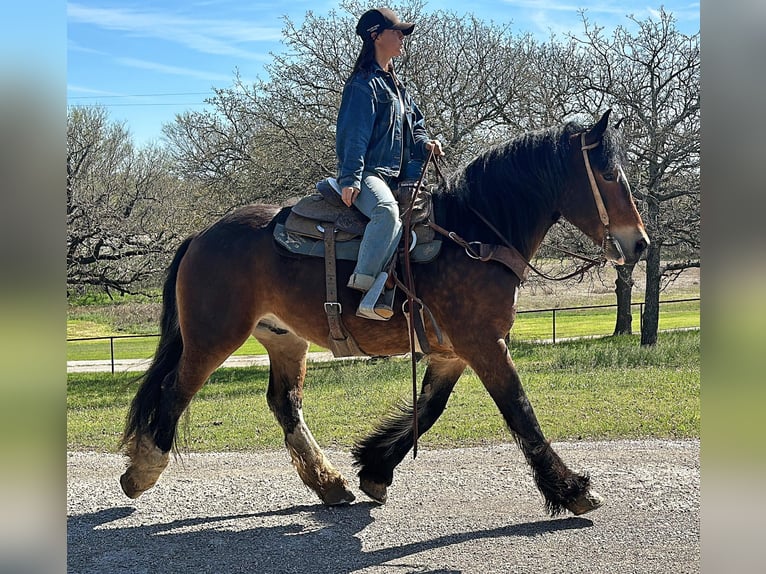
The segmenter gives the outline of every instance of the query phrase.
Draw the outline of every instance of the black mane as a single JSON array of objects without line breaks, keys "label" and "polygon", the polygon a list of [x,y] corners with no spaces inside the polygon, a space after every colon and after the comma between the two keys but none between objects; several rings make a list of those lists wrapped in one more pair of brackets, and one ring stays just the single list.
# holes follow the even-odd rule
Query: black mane
[{"label": "black mane", "polygon": [[[567,188],[572,135],[587,130],[581,123],[569,122],[555,127],[529,132],[491,148],[478,156],[463,169],[455,172],[435,194],[435,203],[445,228],[455,232],[466,240],[499,243],[497,235],[473,213],[469,206],[483,215],[514,245],[524,253],[529,253],[528,242],[543,218],[557,217],[556,207],[560,196]],[[602,144],[590,154],[594,169],[604,169],[621,162],[623,158],[621,143],[615,130],[608,128]]]}]

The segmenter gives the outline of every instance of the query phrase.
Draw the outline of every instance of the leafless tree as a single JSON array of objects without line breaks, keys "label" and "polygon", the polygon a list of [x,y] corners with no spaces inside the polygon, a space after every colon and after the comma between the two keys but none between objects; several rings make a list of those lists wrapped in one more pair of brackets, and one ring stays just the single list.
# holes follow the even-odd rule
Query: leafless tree
[{"label": "leafless tree", "polygon": [[104,108],[71,107],[67,115],[67,286],[70,292],[92,287],[122,293],[134,292],[156,279],[164,269],[164,257],[178,240],[178,230],[184,226],[184,210],[177,209],[179,184],[171,175],[165,153],[158,147],[135,150],[128,132],[122,124],[110,122]]},{"label": "leafless tree", "polygon": [[[583,101],[599,101],[614,108],[623,118],[623,130],[632,160],[628,177],[632,183],[635,196],[640,200],[642,213],[652,242],[647,254],[645,304],[641,338],[642,346],[656,343],[659,317],[659,296],[665,285],[686,268],[699,267],[700,227],[700,60],[699,33],[689,36],[680,33],[671,14],[661,10],[658,17],[639,21],[631,18],[636,27],[635,33],[619,26],[609,39],[583,15],[584,33],[578,40],[587,51],[590,70],[580,77]],[[618,322],[615,332],[630,332],[632,268],[619,269],[616,290],[618,301]],[[662,263],[662,253],[668,262]]]}]

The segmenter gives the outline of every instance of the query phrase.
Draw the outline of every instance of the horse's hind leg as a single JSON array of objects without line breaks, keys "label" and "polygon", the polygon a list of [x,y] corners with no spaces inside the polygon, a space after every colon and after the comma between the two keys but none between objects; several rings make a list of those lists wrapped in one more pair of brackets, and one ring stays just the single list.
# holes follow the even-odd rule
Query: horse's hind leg
[{"label": "horse's hind leg", "polygon": [[172,369],[157,380],[148,379],[134,401],[133,411],[138,411],[145,422],[125,443],[126,453],[130,459],[130,464],[120,479],[121,486],[126,495],[131,498],[136,498],[155,484],[168,463],[170,451],[174,444],[178,421],[196,393],[203,385],[214,371],[238,345],[232,345],[232,348],[220,350],[214,354],[195,351],[188,347],[184,348],[177,367]]},{"label": "horse's hind leg", "polygon": [[[392,484],[394,468],[401,462],[413,445],[414,440],[412,407],[407,407],[385,420],[372,433],[357,444],[352,451],[359,468],[360,488],[374,500],[382,504],[387,500],[387,487]],[[457,381],[465,369],[465,362],[454,356],[433,355],[428,358],[429,363],[422,384],[421,392],[418,398],[418,437],[430,429],[445,409],[448,399]]]},{"label": "horse's hind leg", "polygon": [[274,318],[270,317],[260,321],[254,332],[255,337],[261,342],[268,351],[270,362],[269,384],[267,394],[268,404],[284,432],[286,446],[291,456],[292,461],[302,481],[310,488],[315,491],[323,502],[328,505],[350,503],[355,498],[342,474],[334,468],[324,455],[305,422],[302,411],[303,387],[306,371],[306,358],[309,345],[306,340],[296,335]]},{"label": "horse's hind leg", "polygon": [[[246,300],[247,290],[235,296],[225,296],[232,285],[223,274],[209,274],[218,280],[198,281],[193,275],[195,259],[184,268],[182,260],[192,240],[188,239],[179,249],[171,266],[163,291],[163,306],[160,341],[154,358],[131,404],[122,441],[131,463],[119,481],[127,496],[134,498],[153,486],[168,463],[170,451],[174,445],[178,420],[194,396],[217,367],[250,336],[255,320],[255,311],[243,312],[254,307],[253,301]],[[229,304],[233,299],[243,304],[239,307]]]}]

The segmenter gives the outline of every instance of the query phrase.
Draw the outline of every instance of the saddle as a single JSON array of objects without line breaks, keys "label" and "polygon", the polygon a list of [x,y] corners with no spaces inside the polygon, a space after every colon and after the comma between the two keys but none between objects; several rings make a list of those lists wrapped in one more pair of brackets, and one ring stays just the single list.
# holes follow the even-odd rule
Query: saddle
[{"label": "saddle", "polygon": [[[357,261],[360,242],[369,219],[353,207],[348,207],[342,202],[338,185],[334,179],[329,178],[315,184],[317,191],[299,200],[292,208],[284,224],[276,224],[273,238],[282,247],[293,254],[316,257],[325,257],[325,231],[331,224],[335,232],[335,255],[337,259]],[[410,258],[412,262],[421,263],[430,262],[438,256],[442,242],[437,238],[433,229],[425,224],[432,212],[432,193],[422,186],[412,205]],[[410,208],[411,186],[405,184],[393,190],[398,203],[402,221]]]},{"label": "saddle", "polygon": [[[273,240],[284,250],[297,255],[325,258],[327,296],[324,307],[330,329],[329,348],[336,357],[366,355],[345,328],[341,318],[342,309],[337,297],[336,259],[357,261],[361,239],[369,219],[353,207],[348,207],[342,202],[340,188],[335,179],[329,178],[316,183],[316,192],[301,199],[292,208],[284,223],[276,223]],[[414,198],[413,194],[418,186],[415,182],[405,182],[393,191],[399,205],[399,210],[404,229],[402,242],[409,245],[409,262],[428,263],[438,257],[442,242],[436,238],[433,229],[426,225],[432,213],[432,192],[424,186],[420,186]],[[418,334],[425,340],[422,317],[415,313]],[[406,312],[407,320],[411,320],[410,313]],[[408,236],[404,242],[405,232]]]}]

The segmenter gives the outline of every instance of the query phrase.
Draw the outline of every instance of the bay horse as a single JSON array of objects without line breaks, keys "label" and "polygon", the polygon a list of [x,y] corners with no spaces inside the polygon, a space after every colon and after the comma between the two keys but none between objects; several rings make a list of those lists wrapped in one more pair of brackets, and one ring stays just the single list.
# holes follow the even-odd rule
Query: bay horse
[{"label": "bay horse", "polygon": [[[356,499],[345,478],[333,467],[312,435],[302,414],[303,390],[309,341],[327,347],[328,323],[325,313],[325,268],[322,258],[287,257],[276,249],[272,233],[277,222],[285,220],[289,208],[254,204],[238,209],[180,244],[164,281],[161,335],[153,361],[144,375],[129,410],[121,443],[130,462],[119,482],[127,496],[134,498],[153,486],[168,463],[179,419],[196,393],[226,358],[252,335],[266,348],[271,363],[266,401],[283,430],[286,446],[301,479],[328,505],[348,503]],[[520,277],[504,265],[468,256],[464,247],[446,240],[438,257],[430,263],[412,265],[417,292],[443,334],[438,339],[432,326],[427,331],[430,352],[416,407],[412,404],[387,419],[352,448],[362,491],[377,503],[384,504],[396,467],[414,445],[414,433],[424,434],[443,412],[453,388],[467,366],[475,372],[495,402],[529,465],[548,512],[554,516],[567,510],[578,515],[601,506],[602,498],[591,489],[589,475],[570,470],[545,438],[510,355],[506,337],[514,323]],[[589,128],[575,121],[531,132],[487,150],[441,184],[432,197],[437,224],[469,242],[497,243],[499,233],[528,260],[534,255],[550,227],[563,216],[603,249],[607,261],[635,263],[650,243],[622,168],[627,157],[617,128],[609,123],[609,110]],[[404,355],[410,350],[407,319],[399,312],[387,322],[369,320],[344,313],[344,324],[365,354],[379,356]],[[357,309],[361,293],[342,287],[337,296],[343,309]],[[353,269],[352,261],[338,261],[337,278],[344,286]]]}]

